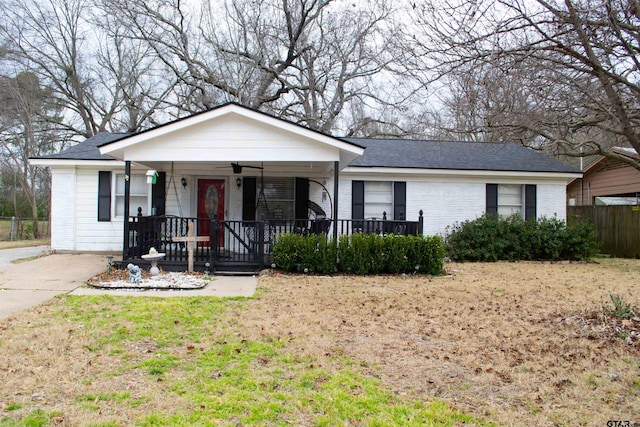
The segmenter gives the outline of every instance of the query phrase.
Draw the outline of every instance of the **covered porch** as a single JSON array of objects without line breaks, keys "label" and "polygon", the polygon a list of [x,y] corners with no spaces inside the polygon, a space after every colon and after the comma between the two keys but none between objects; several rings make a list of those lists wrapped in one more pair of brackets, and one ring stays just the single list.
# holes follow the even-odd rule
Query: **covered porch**
[{"label": "covered porch", "polygon": [[[196,270],[257,270],[267,262],[272,245],[278,235],[289,232],[303,234],[320,233],[337,238],[338,234],[353,232],[353,227],[345,220],[335,227],[333,219],[339,217],[337,200],[340,162],[284,162],[280,161],[260,162],[241,161],[235,162],[125,162],[125,175],[130,178],[124,182],[123,211],[130,213],[123,225],[123,264],[133,261],[144,264],[142,257],[152,247],[166,254],[163,264],[166,269],[186,270],[189,244],[183,240],[193,235],[193,257]],[[144,198],[142,180],[147,180],[147,199]]]},{"label": "covered porch", "polygon": [[123,262],[136,261],[152,247],[167,254],[165,265],[180,268],[186,260],[188,244],[173,240],[191,234],[200,238],[193,253],[196,265],[202,269],[223,263],[262,266],[276,237],[284,232],[321,233],[337,238],[338,234],[351,233],[359,227],[346,220],[337,222],[338,210],[340,171],[365,151],[363,147],[236,104],[228,104],[220,107],[99,146],[100,154],[124,161],[123,193],[116,196],[116,211],[123,213]]},{"label": "covered porch", "polygon": [[255,272],[269,265],[269,255],[278,236],[285,233],[308,234],[321,234],[330,238],[357,233],[408,235],[421,235],[423,231],[422,211],[416,221],[401,221],[387,220],[386,215],[378,219],[353,220],[347,219],[311,218],[250,221],[234,220],[219,220],[215,218],[192,218],[169,215],[145,216],[133,216],[129,218],[128,244],[123,252],[123,264],[133,262],[143,265],[147,263],[141,256],[148,253],[151,246],[167,255],[160,265],[166,270],[186,271],[188,256],[188,243],[174,239],[189,235],[189,227],[206,231],[200,234],[201,241],[193,249],[194,270],[213,272]]}]

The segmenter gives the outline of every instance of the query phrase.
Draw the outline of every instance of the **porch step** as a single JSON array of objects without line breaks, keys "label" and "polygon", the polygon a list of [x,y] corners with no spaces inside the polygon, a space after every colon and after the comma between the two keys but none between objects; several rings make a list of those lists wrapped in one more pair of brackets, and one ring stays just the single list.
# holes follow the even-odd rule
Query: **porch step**
[{"label": "porch step", "polygon": [[217,270],[212,274],[215,276],[255,276],[260,272],[256,271],[246,270],[242,271],[236,270]]}]

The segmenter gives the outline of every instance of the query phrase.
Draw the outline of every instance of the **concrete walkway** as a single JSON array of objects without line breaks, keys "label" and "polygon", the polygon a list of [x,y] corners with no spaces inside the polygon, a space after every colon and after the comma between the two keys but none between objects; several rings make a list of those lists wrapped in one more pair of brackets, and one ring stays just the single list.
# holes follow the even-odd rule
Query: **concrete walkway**
[{"label": "concrete walkway", "polygon": [[81,295],[103,295],[176,297],[185,296],[217,296],[221,297],[252,296],[257,286],[257,277],[229,277],[217,276],[204,289],[183,291],[145,291],[99,290],[88,287],[84,284],[92,277],[106,270],[106,255],[86,254],[53,254],[27,261],[11,264],[11,260],[37,256],[48,250],[46,247],[0,250],[0,320],[12,314],[40,304],[60,294]]}]

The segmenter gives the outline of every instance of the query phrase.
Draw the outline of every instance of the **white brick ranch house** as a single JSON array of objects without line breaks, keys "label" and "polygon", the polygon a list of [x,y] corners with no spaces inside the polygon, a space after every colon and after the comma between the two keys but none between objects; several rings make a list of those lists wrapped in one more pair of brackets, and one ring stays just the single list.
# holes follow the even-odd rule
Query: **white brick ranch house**
[{"label": "white brick ranch house", "polygon": [[51,246],[57,251],[122,251],[123,261],[137,260],[152,246],[168,254],[165,264],[180,267],[186,263],[185,245],[171,239],[193,232],[210,240],[198,243],[195,267],[202,269],[207,261],[219,265],[263,265],[274,238],[282,232],[325,233],[331,236],[356,232],[445,234],[447,226],[491,212],[507,215],[518,212],[523,218],[566,217],[566,181],[582,176],[578,170],[514,143],[482,143],[386,139],[336,138],[234,103],[230,103],[135,134],[101,133],[61,153],[31,159],[31,163],[52,168]]}]

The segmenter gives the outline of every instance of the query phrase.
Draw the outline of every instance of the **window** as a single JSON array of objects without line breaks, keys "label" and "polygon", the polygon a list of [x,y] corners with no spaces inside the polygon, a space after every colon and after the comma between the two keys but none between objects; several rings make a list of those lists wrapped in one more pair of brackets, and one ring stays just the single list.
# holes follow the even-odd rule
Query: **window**
[{"label": "window", "polygon": [[358,219],[375,218],[382,219],[385,213],[388,220],[402,220],[406,219],[406,182],[376,181],[352,181],[352,219]]},{"label": "window", "polygon": [[[147,184],[145,175],[131,175],[130,184],[130,202],[129,215],[137,215],[139,206],[142,210],[142,215],[146,216],[149,215],[149,184]],[[115,197],[115,216],[120,217],[124,215],[124,174],[116,174]]]},{"label": "window", "polygon": [[500,217],[507,217],[516,214],[522,215],[522,207],[523,203],[522,190],[522,185],[500,184],[498,187],[498,203],[497,212]]},{"label": "window", "polygon": [[537,201],[537,189],[536,185],[507,184],[486,184],[486,213],[496,213],[502,217],[506,217],[517,214],[526,219],[536,219]]},{"label": "window", "polygon": [[98,176],[98,221],[103,222],[107,222],[111,220],[111,171],[99,171]]},{"label": "window", "polygon": [[273,219],[279,220],[294,219],[308,219],[309,179],[300,177],[290,177],[284,178],[264,177],[264,196],[260,195],[260,180],[255,177],[244,177],[242,185],[243,196],[242,219],[246,221]]},{"label": "window", "polygon": [[388,219],[392,219],[393,205],[393,201],[392,182],[384,182],[368,181],[364,183],[364,218],[371,218],[382,219],[385,212]]},{"label": "window", "polygon": [[257,183],[256,194],[256,205],[257,203],[256,216],[256,220],[277,220],[290,219],[295,217],[295,179],[288,177],[265,177],[262,184],[264,195],[260,195],[260,182]]}]

